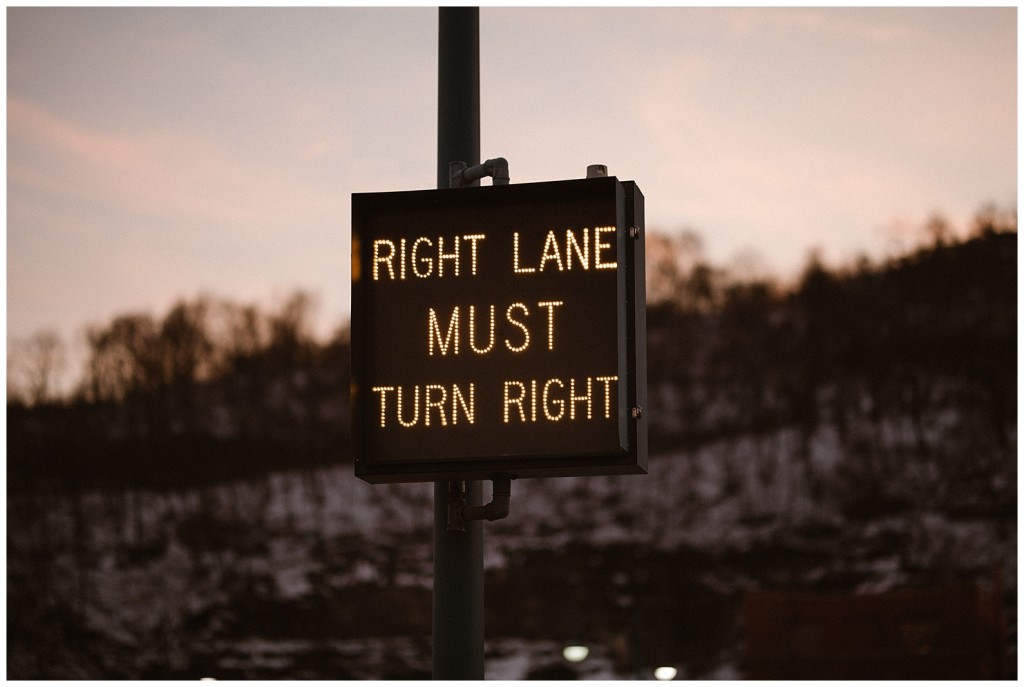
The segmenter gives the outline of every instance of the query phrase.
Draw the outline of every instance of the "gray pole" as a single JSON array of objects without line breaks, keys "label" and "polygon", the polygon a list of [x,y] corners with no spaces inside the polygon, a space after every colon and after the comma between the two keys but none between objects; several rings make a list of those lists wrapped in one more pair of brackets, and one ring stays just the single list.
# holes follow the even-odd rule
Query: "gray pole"
[{"label": "gray pole", "polygon": [[[483,567],[483,526],[481,521],[466,522],[465,531],[447,531],[449,489],[459,489],[460,483],[435,482],[433,560],[434,570],[433,611],[433,678],[482,680],[484,676]],[[479,164],[479,8],[441,7],[439,11],[438,126],[437,188],[449,188],[449,163],[457,160],[472,166]],[[483,500],[480,482],[470,482],[466,486],[468,504],[479,505]]]},{"label": "gray pole", "polygon": [[438,109],[438,139],[437,182],[438,188],[449,188],[449,163],[455,161],[465,162],[469,167],[478,165],[480,154],[479,75],[479,9],[471,7],[440,7],[439,12]]}]

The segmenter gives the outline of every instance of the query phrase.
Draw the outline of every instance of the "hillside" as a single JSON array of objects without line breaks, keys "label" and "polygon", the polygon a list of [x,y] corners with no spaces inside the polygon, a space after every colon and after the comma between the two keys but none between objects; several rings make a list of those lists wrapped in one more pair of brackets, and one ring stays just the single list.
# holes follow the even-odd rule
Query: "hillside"
[{"label": "hillside", "polygon": [[[652,459],[649,476],[517,480],[509,519],[486,525],[488,677],[631,677],[661,663],[679,666],[681,678],[739,678],[748,673],[743,604],[758,590],[812,590],[862,594],[894,589],[965,585],[997,597],[1008,623],[1000,645],[1016,664],[1017,236],[1013,227],[981,223],[968,240],[937,240],[897,259],[835,271],[813,262],[795,287],[737,280],[706,262],[657,274],[659,299],[648,303],[648,346]],[[126,316],[90,332],[91,361],[75,397],[8,403],[8,678],[412,678],[429,676],[432,495],[430,485],[369,486],[353,478],[348,450],[347,339],[344,328],[328,343],[309,337],[301,297],[277,314],[203,301],[180,304],[164,317]],[[578,667],[563,663],[559,648],[571,638],[589,643],[593,655]]]}]

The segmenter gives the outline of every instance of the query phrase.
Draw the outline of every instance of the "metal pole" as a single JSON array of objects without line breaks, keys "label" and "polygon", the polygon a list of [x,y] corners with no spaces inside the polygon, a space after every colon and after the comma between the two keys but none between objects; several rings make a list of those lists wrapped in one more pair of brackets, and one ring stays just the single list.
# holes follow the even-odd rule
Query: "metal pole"
[{"label": "metal pole", "polygon": [[[479,80],[479,9],[472,7],[440,7],[439,12],[438,107],[438,137],[437,188],[449,188],[449,162],[464,162],[471,167],[479,164],[480,150]],[[480,185],[478,180],[467,185]]]},{"label": "metal pole", "polygon": [[[434,555],[433,628],[432,676],[436,680],[453,680],[457,679],[484,680],[483,563],[482,542],[483,525],[481,521],[465,522],[465,531],[447,531],[449,489],[462,487],[460,482],[435,482],[434,533],[433,551]],[[467,485],[467,498],[470,504],[480,504],[480,482],[472,482]]]},{"label": "metal pole", "polygon": [[[435,482],[434,498],[433,672],[433,679],[461,679],[482,680],[484,676],[483,585],[483,524],[479,521],[466,522],[465,531],[447,531],[449,492],[463,488],[460,482]],[[440,7],[439,11],[438,128],[437,188],[449,188],[449,163],[457,160],[471,166],[479,164],[479,10],[471,7]],[[480,482],[471,482],[465,485],[469,505],[479,505],[483,500]]]}]

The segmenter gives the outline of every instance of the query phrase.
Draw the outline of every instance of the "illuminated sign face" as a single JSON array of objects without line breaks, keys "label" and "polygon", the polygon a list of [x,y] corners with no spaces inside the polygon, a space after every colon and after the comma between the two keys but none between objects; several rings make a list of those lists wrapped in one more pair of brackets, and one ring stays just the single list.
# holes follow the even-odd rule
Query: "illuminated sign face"
[{"label": "illuminated sign face", "polygon": [[646,471],[643,242],[643,196],[633,183],[610,178],[458,189],[352,195],[353,241],[352,401],[356,475],[371,482],[628,473]]}]

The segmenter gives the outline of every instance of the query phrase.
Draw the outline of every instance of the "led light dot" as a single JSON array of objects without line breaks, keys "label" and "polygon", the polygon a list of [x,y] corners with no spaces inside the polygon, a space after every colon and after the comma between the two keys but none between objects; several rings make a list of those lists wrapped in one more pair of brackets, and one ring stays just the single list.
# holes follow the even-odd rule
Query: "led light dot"
[{"label": "led light dot", "polygon": [[437,264],[439,277],[444,277],[444,260],[452,260],[454,267],[454,275],[459,277],[459,236],[453,237],[454,247],[454,253],[444,253],[444,236],[438,236],[438,255]]},{"label": "led light dot", "polygon": [[548,350],[554,350],[554,308],[558,306],[564,305],[564,301],[547,301],[543,302],[539,302],[537,306],[548,309]]},{"label": "led light dot", "polygon": [[478,348],[475,342],[476,325],[475,320],[476,308],[471,305],[469,309],[469,327],[470,347],[476,353],[481,354],[485,354],[489,352],[493,349],[495,342],[495,305],[489,306],[489,328],[488,345],[484,348]]},{"label": "led light dot", "polygon": [[513,319],[512,312],[515,308],[521,310],[524,316],[528,316],[529,312],[527,307],[524,303],[517,302],[509,306],[506,312],[506,319],[512,324],[520,328],[523,332],[524,338],[522,345],[514,347],[509,339],[505,340],[506,347],[513,352],[520,352],[524,351],[528,348],[530,340],[530,336],[528,328],[520,321]]},{"label": "led light dot", "polygon": [[467,235],[462,237],[471,243],[471,274],[475,276],[477,273],[478,258],[477,249],[477,242],[486,238],[485,234],[475,234],[471,235]]},{"label": "led light dot", "polygon": [[531,273],[535,272],[535,268],[529,267],[520,267],[519,232],[513,232],[513,269],[515,273]]},{"label": "led light dot", "polygon": [[584,227],[583,232],[583,245],[581,249],[574,232],[570,229],[566,229],[566,255],[567,269],[571,271],[573,263],[573,253],[574,251],[583,269],[588,271],[589,267],[589,229]]},{"label": "led light dot", "polygon": [[564,271],[564,268],[559,250],[557,241],[553,232],[548,232],[542,252],[538,270],[543,272],[547,261],[554,260],[557,266],[559,271]]},{"label": "led light dot", "polygon": [[570,378],[570,388],[569,405],[570,419],[576,420],[576,403],[586,403],[586,416],[588,420],[592,418],[592,390],[591,377],[586,378],[586,394],[577,396],[576,392],[575,379]]},{"label": "led light dot", "polygon": [[461,389],[456,385],[452,385],[452,424],[458,424],[458,406],[461,405],[465,416],[470,425],[475,423],[475,385],[470,382],[469,389],[469,402],[467,403]]},{"label": "led light dot", "polygon": [[604,400],[605,419],[611,419],[611,383],[617,381],[618,377],[616,376],[602,376],[600,377],[596,377],[597,381],[602,382],[604,386],[605,393]]},{"label": "led light dot", "polygon": [[413,386],[413,417],[411,421],[405,421],[403,418],[403,389],[399,386],[396,393],[397,397],[397,417],[399,424],[405,427],[413,427],[419,422],[419,408],[420,404],[419,385]]},{"label": "led light dot", "polygon": [[613,244],[601,242],[600,238],[602,233],[615,233],[616,227],[612,226],[605,226],[603,227],[596,227],[594,231],[595,243],[594,252],[596,269],[617,269],[617,262],[605,262],[601,260],[601,250],[613,249]]},{"label": "led light dot", "polygon": [[386,406],[386,397],[385,395],[387,391],[394,391],[394,387],[388,386],[377,386],[372,388],[373,393],[380,393],[380,426],[385,428]]},{"label": "led light dot", "polygon": [[[433,273],[433,262],[428,256],[419,256],[419,251],[420,245],[424,243],[429,247],[433,245],[429,238],[425,237],[418,237],[413,243],[411,254],[412,270],[414,275],[421,278],[427,278]],[[425,263],[425,270],[421,271],[418,266]]]},{"label": "led light dot", "polygon": [[444,339],[442,340],[441,330],[436,311],[430,307],[428,311],[428,354],[434,356],[434,342],[436,341],[441,355],[447,355],[449,347],[456,356],[459,352],[459,306],[454,306],[453,310]]},{"label": "led light dot", "polygon": [[[447,421],[444,406],[446,400],[447,394],[444,386],[436,384],[426,384],[425,400],[424,421],[425,426],[430,426],[430,408],[436,408],[437,410],[441,426],[447,426]],[[431,392],[440,392],[440,398],[433,400],[431,398]]]},{"label": "led light dot", "polygon": [[544,385],[543,390],[543,399],[542,404],[544,411],[545,418],[549,421],[558,422],[565,416],[565,404],[562,398],[550,399],[550,402],[555,405],[558,409],[557,415],[549,412],[549,390],[552,384],[556,384],[562,389],[564,389],[564,383],[556,378],[548,380]]},{"label": "led light dot", "polygon": [[[408,388],[400,386],[372,386],[372,392],[380,394],[380,413],[379,424],[382,429],[388,426],[386,422],[389,412],[393,412],[400,427],[411,428],[419,425],[421,420],[424,426],[438,425],[442,427],[458,424],[461,416],[470,424],[475,424],[475,384],[470,383],[467,391],[455,384],[451,384],[451,394],[445,385],[437,384],[418,385],[412,385],[411,395]],[[386,400],[388,392],[394,392],[395,398],[394,411],[390,411]],[[410,394],[412,408],[408,408]]]},{"label": "led light dot", "polygon": [[[379,279],[379,273],[378,268],[381,263],[386,263],[388,273],[391,279],[395,279],[395,274],[392,263],[395,253],[395,245],[392,241],[385,239],[378,239],[373,242],[373,264],[372,273],[374,282]],[[387,255],[381,255],[381,249],[386,246],[389,248]]]},{"label": "led light dot", "polygon": [[[526,385],[518,381],[505,381],[503,387],[503,420],[508,425],[510,416],[509,409],[512,404],[517,405],[519,412],[521,422],[525,422],[526,418],[523,406],[523,402],[526,392]],[[519,397],[510,397],[509,392],[512,387],[517,387],[519,390]]]}]

